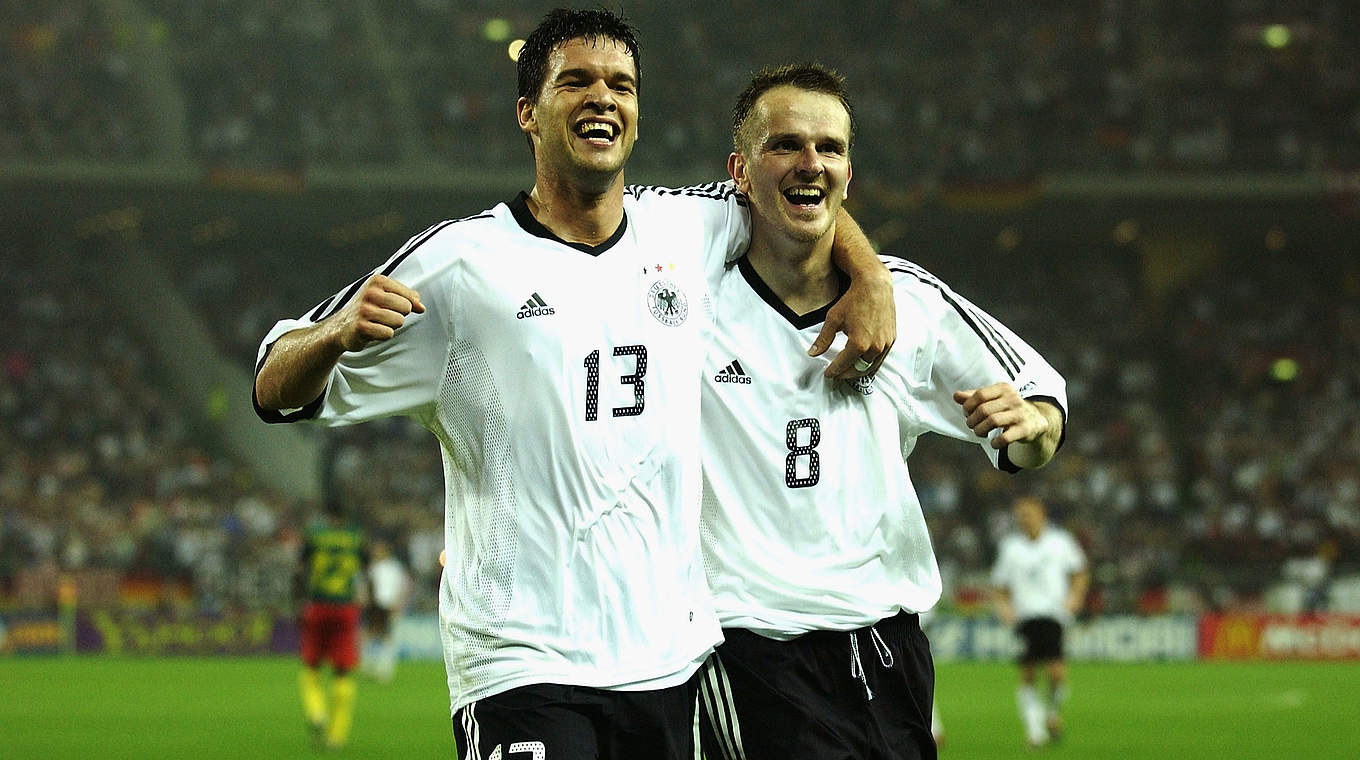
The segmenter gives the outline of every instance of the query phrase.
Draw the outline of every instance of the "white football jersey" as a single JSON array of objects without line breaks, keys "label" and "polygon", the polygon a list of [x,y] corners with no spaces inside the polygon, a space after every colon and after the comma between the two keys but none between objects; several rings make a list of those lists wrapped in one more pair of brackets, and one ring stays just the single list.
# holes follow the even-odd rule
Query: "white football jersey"
[{"label": "white football jersey", "polygon": [[[379,270],[417,290],[427,311],[409,317],[394,338],[343,356],[322,398],[303,410],[260,414],[269,422],[308,418],[333,426],[393,415],[409,415],[436,435],[443,450],[446,490],[446,545],[450,561],[442,577],[440,615],[452,708],[522,685],[547,682],[617,689],[654,689],[685,681],[721,637],[704,581],[697,528],[701,483],[699,467],[699,377],[712,319],[705,274],[745,247],[750,231],[743,201],[727,184],[674,190],[630,187],[624,197],[625,219],[613,236],[598,247],[564,242],[536,221],[521,197],[476,216],[438,224],[410,241]],[[302,318],[276,324],[260,346],[260,362],[278,336],[333,314],[357,292],[362,280]]]},{"label": "white football jersey", "polygon": [[764,283],[746,258],[725,270],[711,287],[717,318],[704,381],[702,438],[704,467],[703,535],[706,569],[722,626],[747,629],[774,639],[788,639],[813,630],[846,630],[870,625],[899,611],[928,611],[940,596],[941,581],[922,512],[905,461],[920,434],[935,432],[978,444],[995,465],[1014,470],[1005,456],[972,433],[952,392],[1008,380],[1027,398],[1047,397],[1066,409],[1065,381],[1028,344],[921,268],[898,258],[883,256],[894,280],[898,333],[895,346],[875,376],[852,384],[822,378],[834,351],[813,359],[805,353],[824,321],[827,307],[803,316],[793,314]]},{"label": "white football jersey", "polygon": [[1047,524],[1034,540],[1022,533],[1012,533],[1003,538],[992,573],[992,584],[1008,590],[1012,606],[1018,620],[1045,617],[1066,623],[1073,617],[1065,605],[1070,590],[1071,576],[1087,567],[1085,555],[1076,541],[1067,530]]}]

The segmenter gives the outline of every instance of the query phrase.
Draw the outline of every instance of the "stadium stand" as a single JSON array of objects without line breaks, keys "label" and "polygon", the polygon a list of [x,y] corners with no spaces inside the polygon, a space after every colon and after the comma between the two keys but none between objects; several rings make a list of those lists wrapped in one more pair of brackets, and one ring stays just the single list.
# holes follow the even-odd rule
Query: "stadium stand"
[{"label": "stadium stand", "polygon": [[[1056,170],[1143,171],[1222,169],[1278,172],[1355,167],[1360,159],[1360,64],[1355,37],[1341,32],[1360,23],[1354,4],[1237,2],[1189,7],[1177,2],[1027,3],[1023,13],[1002,14],[983,2],[909,3],[869,0],[856,8],[861,23],[833,24],[807,35],[801,20],[818,17],[816,3],[791,0],[761,36],[713,18],[763,17],[758,2],[725,3],[641,8],[632,11],[645,39],[668,41],[645,57],[648,136],[656,148],[640,152],[635,164],[645,173],[691,169],[697,155],[717,172],[730,143],[721,113],[752,69],[790,56],[821,59],[846,73],[859,103],[861,171],[899,183],[1021,179]],[[140,82],[129,51],[143,36],[163,42],[191,121],[193,155],[214,164],[284,167],[454,161],[460,166],[503,167],[523,152],[512,126],[513,67],[505,52],[508,41],[534,23],[539,10],[505,10],[500,4],[381,0],[343,4],[143,0],[134,19],[116,13],[124,4],[78,0],[33,5],[8,0],[2,22],[6,35],[1,156],[139,158],[151,149],[137,125],[146,119],[149,82]]]},{"label": "stadium stand", "polygon": [[0,31],[6,43],[0,48],[0,158],[75,158],[95,160],[126,159],[146,156],[151,148],[139,127],[147,117],[118,26],[107,18],[94,0],[63,0],[38,4],[6,0],[0,4]]},{"label": "stadium stand", "polygon": [[[630,178],[652,182],[720,176],[730,137],[721,113],[753,67],[788,58],[790,48],[844,70],[859,103],[854,213],[876,239],[931,269],[1037,344],[1069,378],[1076,423],[1060,459],[1025,485],[1044,494],[1085,545],[1094,567],[1093,612],[1151,612],[1265,608],[1270,585],[1312,576],[1283,568],[1292,560],[1328,555],[1332,575],[1354,574],[1360,550],[1360,432],[1347,422],[1360,414],[1360,273],[1334,232],[1357,227],[1356,182],[1343,173],[1360,168],[1360,47],[1354,3],[1033,2],[1010,16],[983,2],[861,2],[862,24],[807,30],[790,19],[821,18],[820,6],[796,0],[758,36],[712,19],[757,11],[743,0],[700,13],[669,3],[635,11],[646,40],[643,136]],[[115,295],[76,264],[98,254],[79,221],[112,205],[124,188],[93,182],[98,198],[72,204],[57,184],[32,189],[29,170],[60,162],[95,176],[104,168],[168,160],[174,147],[140,125],[174,117],[187,123],[189,167],[157,195],[131,200],[147,211],[135,226],[139,243],[169,259],[174,282],[230,361],[248,369],[263,331],[279,315],[297,313],[363,272],[427,223],[479,209],[500,198],[448,190],[421,198],[428,179],[452,168],[512,176],[528,159],[510,120],[514,77],[505,48],[542,10],[502,12],[496,3],[442,0],[290,3],[61,0],[39,4],[0,0],[0,154],[11,214],[51,220],[6,227],[1,274],[25,294],[15,308],[26,329],[6,339],[0,383],[0,593],[8,606],[51,603],[58,573],[112,572],[124,601],[221,609],[288,606],[286,579],[300,528],[316,502],[272,488],[215,436],[210,413],[169,404],[152,355],[108,305]],[[380,532],[397,538],[421,583],[417,606],[432,607],[442,491],[437,447],[418,430],[396,423],[327,436],[332,486]],[[924,443],[912,461],[957,610],[973,610],[1015,483],[990,472],[967,447]],[[1264,212],[1252,220],[1175,196],[1053,195],[1053,176],[1093,176],[1097,188],[1131,178],[1248,195]],[[214,169],[290,173],[287,187],[214,184]],[[137,43],[157,39],[170,79],[147,74]],[[1253,177],[1295,187],[1287,203],[1250,196]],[[365,169],[404,166],[397,188],[368,189]],[[328,170],[345,193],[318,192],[307,177]],[[149,104],[179,101],[185,113],[165,116]]]}]

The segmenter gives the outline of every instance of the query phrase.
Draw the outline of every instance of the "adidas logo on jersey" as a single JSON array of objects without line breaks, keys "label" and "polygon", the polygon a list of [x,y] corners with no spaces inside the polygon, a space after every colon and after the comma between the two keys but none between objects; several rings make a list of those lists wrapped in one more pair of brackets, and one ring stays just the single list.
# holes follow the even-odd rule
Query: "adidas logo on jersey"
[{"label": "adidas logo on jersey", "polygon": [[714,376],[715,382],[721,383],[744,384],[752,384],[752,378],[744,372],[739,360],[734,359],[732,362]]},{"label": "adidas logo on jersey", "polygon": [[539,316],[551,315],[556,312],[552,307],[548,306],[538,293],[534,292],[517,313],[517,319],[522,319]]}]

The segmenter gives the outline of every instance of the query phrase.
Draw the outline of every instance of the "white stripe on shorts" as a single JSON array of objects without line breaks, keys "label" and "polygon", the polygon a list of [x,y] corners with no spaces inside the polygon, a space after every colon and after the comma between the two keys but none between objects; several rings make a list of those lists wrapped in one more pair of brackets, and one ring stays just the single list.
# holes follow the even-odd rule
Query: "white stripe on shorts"
[{"label": "white stripe on shorts", "polygon": [[724,667],[719,656],[715,653],[706,661],[700,688],[706,714],[723,755],[723,760],[746,760],[741,737],[739,722],[731,693],[731,687]]},{"label": "white stripe on shorts", "polygon": [[476,702],[471,702],[463,708],[461,721],[465,736],[465,740],[468,747],[468,754],[466,760],[481,760],[479,741],[479,730],[474,713]]}]

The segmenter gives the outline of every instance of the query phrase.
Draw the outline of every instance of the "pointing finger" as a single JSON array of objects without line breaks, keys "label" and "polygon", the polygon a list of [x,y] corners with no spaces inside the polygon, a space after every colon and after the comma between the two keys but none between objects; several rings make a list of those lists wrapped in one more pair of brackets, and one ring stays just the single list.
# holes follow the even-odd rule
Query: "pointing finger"
[{"label": "pointing finger", "polygon": [[[808,351],[809,356],[820,356],[831,346],[835,336],[840,328],[840,322],[829,314],[820,331]],[[828,369],[827,376],[831,376]]]}]

